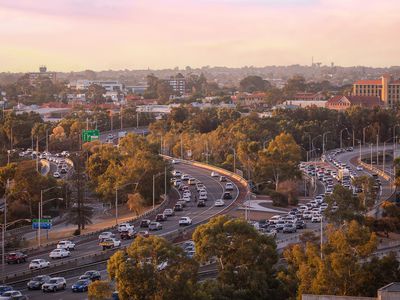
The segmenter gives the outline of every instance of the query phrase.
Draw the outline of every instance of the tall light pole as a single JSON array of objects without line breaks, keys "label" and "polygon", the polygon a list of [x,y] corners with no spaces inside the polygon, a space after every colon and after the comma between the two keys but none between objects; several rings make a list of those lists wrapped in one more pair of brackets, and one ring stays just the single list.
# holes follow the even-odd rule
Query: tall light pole
[{"label": "tall light pole", "polygon": [[394,155],[397,147],[396,131],[396,128],[399,127],[400,127],[400,124],[396,124],[393,128],[393,134],[394,150]]},{"label": "tall light pole", "polygon": [[347,130],[349,129],[345,128],[341,130],[340,133],[340,147],[342,150],[343,146],[342,139],[343,139],[342,135],[343,131]]},{"label": "tall light pole", "polygon": [[38,209],[38,245],[40,248],[41,244],[41,220],[43,212],[43,194],[51,190],[57,188],[59,189],[63,188],[59,186],[55,186],[47,189],[43,189],[41,190],[41,194],[40,203]]},{"label": "tall light pole", "polygon": [[367,127],[363,127],[363,145],[367,144],[366,143],[366,135],[365,137],[366,132],[365,132],[368,127],[370,127],[370,125],[365,126]]},{"label": "tall light pole", "polygon": [[236,152],[235,148],[232,147],[231,150],[232,148],[234,156],[233,158],[234,162],[233,160],[233,173],[236,173]]},{"label": "tall light pole", "polygon": [[167,168],[165,165],[164,171],[157,174],[153,175],[152,195],[153,206],[152,204],[153,210],[155,207],[155,179],[159,176],[164,174],[164,200],[166,199],[167,181]]},{"label": "tall light pole", "polygon": [[134,184],[136,185],[135,190],[135,192],[137,188],[139,183],[137,182],[133,182],[135,183],[128,183],[124,185],[118,187],[118,185],[115,189],[115,222],[117,226],[118,224],[118,190],[119,190],[129,185]]},{"label": "tall light pole", "polygon": [[323,153],[325,153],[325,139],[326,135],[327,135],[332,132],[329,131],[324,133],[323,134]]},{"label": "tall light pole", "polygon": [[372,158],[373,160],[372,155],[372,148],[373,144],[371,142],[370,147],[370,166],[372,170]]}]

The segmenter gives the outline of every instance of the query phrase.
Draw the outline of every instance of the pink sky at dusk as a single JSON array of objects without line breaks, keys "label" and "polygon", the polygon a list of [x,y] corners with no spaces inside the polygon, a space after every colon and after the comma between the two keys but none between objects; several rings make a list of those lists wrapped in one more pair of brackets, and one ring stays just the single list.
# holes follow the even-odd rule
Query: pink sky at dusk
[{"label": "pink sky at dusk", "polygon": [[400,27],[400,1],[396,0],[204,0],[12,0],[0,0],[0,71],[21,71],[36,70],[39,65],[46,64],[49,69],[58,71],[85,70],[163,68],[210,65],[239,67],[247,65],[262,66],[268,65],[311,64],[311,56],[327,65],[332,61],[339,65],[348,66],[355,65],[382,66],[399,65],[400,41],[399,37]]}]

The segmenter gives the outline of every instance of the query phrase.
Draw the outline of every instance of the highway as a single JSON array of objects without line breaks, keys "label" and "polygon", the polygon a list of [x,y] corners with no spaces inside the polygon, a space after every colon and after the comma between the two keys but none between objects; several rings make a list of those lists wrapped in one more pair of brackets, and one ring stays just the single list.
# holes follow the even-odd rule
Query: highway
[{"label": "highway", "polygon": [[[163,229],[157,232],[150,233],[164,236],[179,229],[178,221],[181,216],[189,216],[192,220],[194,224],[204,222],[214,215],[225,209],[233,200],[225,200],[225,207],[214,207],[214,200],[221,198],[224,190],[224,183],[220,183],[218,179],[210,176],[210,171],[184,164],[178,164],[174,167],[180,171],[193,177],[202,182],[206,186],[208,197],[206,203],[206,207],[199,208],[192,200],[182,212],[176,212],[176,216],[169,217],[167,221],[163,222]],[[64,258],[63,261],[71,261],[77,258],[96,253],[101,253],[102,251],[96,240],[89,240],[78,245],[72,253],[70,258]],[[70,291],[60,292],[55,295],[49,294],[43,295],[41,291],[31,291],[27,292],[31,299],[35,299],[39,292],[41,299],[66,299],[64,293],[73,293]],[[23,272],[29,272],[27,263],[16,265],[6,265],[5,269],[7,275]],[[29,257],[29,261],[35,258],[41,258],[48,259],[48,252]],[[50,271],[45,269],[44,270],[32,272],[32,276],[40,274],[46,274]],[[234,199],[237,197],[238,191],[236,187],[231,193]],[[171,208],[178,198],[176,189],[174,200],[169,206]],[[190,187],[192,194],[192,199],[196,193],[195,186]],[[78,294],[74,294],[72,299],[82,299],[82,295]],[[132,241],[122,241],[122,247],[129,245]],[[75,276],[72,278],[68,278],[70,288],[70,282],[76,280]],[[138,227],[138,222],[134,222],[135,226]]]}]

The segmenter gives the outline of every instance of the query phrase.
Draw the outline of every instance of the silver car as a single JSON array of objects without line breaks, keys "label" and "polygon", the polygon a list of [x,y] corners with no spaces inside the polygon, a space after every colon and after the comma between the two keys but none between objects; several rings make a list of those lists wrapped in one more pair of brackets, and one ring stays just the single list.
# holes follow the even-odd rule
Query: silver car
[{"label": "silver car", "polygon": [[66,282],[65,278],[61,277],[53,277],[55,278],[51,278],[48,282],[43,284],[42,287],[42,291],[44,292],[48,292],[50,291],[55,292],[59,290],[65,290],[66,286]]}]

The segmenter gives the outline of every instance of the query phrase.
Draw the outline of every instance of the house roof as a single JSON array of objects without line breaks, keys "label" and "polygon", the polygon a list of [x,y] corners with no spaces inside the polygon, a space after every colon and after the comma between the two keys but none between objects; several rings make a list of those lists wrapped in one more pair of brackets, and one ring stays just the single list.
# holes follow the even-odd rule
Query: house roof
[{"label": "house roof", "polygon": [[400,292],[400,282],[393,282],[379,289],[378,291],[383,291],[396,292]]},{"label": "house roof", "polygon": [[365,107],[369,107],[382,106],[383,102],[377,97],[371,96],[344,96],[338,95],[340,96],[335,96],[328,100],[327,106],[328,105],[338,104],[343,98],[344,98],[352,104],[350,105],[357,105]]}]

